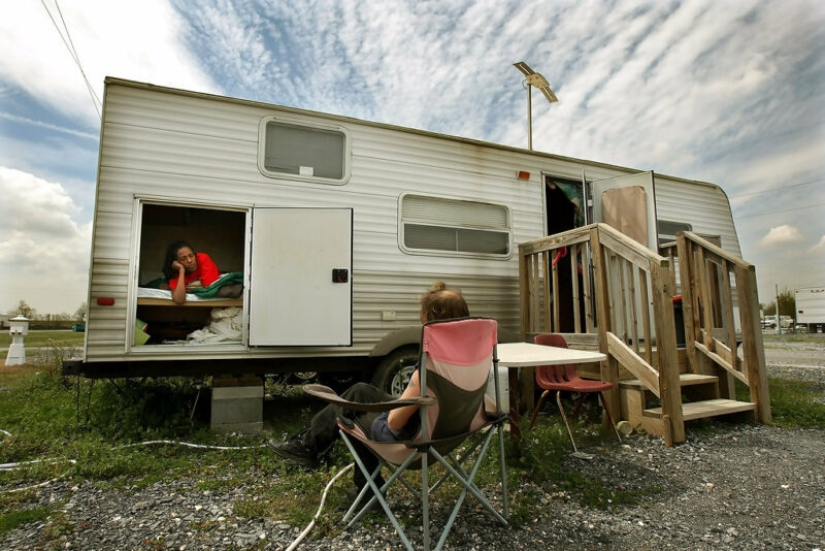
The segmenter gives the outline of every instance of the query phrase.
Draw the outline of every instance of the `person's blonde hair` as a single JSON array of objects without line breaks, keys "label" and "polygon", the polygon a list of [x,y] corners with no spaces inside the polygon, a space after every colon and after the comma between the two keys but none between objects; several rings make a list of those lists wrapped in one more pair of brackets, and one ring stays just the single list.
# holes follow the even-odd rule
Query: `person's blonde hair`
[{"label": "person's blonde hair", "polygon": [[459,290],[451,289],[447,287],[445,283],[441,281],[436,281],[422,296],[420,300],[421,308],[421,322],[468,317],[470,315],[468,307]]}]

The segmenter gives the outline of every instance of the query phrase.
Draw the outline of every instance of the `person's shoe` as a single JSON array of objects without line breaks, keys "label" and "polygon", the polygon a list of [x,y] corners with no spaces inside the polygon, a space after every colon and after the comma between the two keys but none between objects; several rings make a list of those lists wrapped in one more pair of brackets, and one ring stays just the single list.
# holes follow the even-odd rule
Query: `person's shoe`
[{"label": "person's shoe", "polygon": [[[349,508],[356,500],[361,490],[357,488],[348,488],[346,493],[348,504],[345,508]],[[373,513],[381,510],[381,505],[376,499],[368,508],[366,512]],[[358,505],[358,509],[362,508],[364,503],[367,503],[374,495],[372,491],[368,491]],[[378,484],[380,486],[384,483],[382,482]]]},{"label": "person's shoe", "polygon": [[314,469],[320,466],[320,459],[316,451],[306,446],[303,442],[303,436],[307,429],[305,429],[285,442],[277,442],[273,439],[267,440],[267,446],[276,454],[283,458],[290,460],[308,468]]}]

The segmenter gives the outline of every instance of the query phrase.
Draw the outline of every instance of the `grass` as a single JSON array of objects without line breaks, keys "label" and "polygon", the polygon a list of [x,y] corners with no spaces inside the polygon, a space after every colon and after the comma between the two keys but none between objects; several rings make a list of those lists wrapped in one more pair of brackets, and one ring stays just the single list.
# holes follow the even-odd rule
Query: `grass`
[{"label": "grass", "polygon": [[[74,351],[66,344],[40,350],[30,365],[0,368],[0,430],[0,455],[6,463],[21,463],[39,459],[47,460],[0,472],[0,533],[46,520],[43,537],[57,546],[65,535],[77,529],[61,511],[62,502],[43,504],[32,486],[62,480],[76,484],[91,483],[103,489],[133,492],[161,480],[190,480],[198,491],[227,492],[243,488],[234,505],[234,514],[244,518],[267,518],[303,528],[315,514],[325,483],[350,461],[340,445],[335,448],[329,468],[308,472],[285,463],[262,446],[264,438],[295,433],[321,405],[290,387],[268,385],[276,399],[264,403],[265,434],[250,436],[221,434],[209,429],[209,394],[199,392],[188,379],[93,381],[61,376],[60,359]],[[570,452],[570,444],[559,416],[542,416],[534,428],[525,431],[518,450],[513,442],[507,442],[508,475],[511,489],[511,522],[523,526],[544,515],[547,507],[538,496],[558,494],[558,499],[574,499],[587,506],[601,509],[638,504],[659,488],[625,489],[608,487],[601,478],[584,476],[565,458]],[[771,378],[770,385],[774,423],[784,427],[825,428],[825,411],[823,386]],[[313,533],[315,537],[334,534],[341,530],[340,509],[346,502],[345,489],[351,485],[349,474],[332,489]],[[600,429],[600,408],[586,408],[573,428],[580,448],[616,444]],[[494,454],[489,454],[477,477],[481,485],[495,483],[498,466]],[[164,444],[141,444],[159,439],[244,449],[216,450]],[[449,502],[457,492],[447,488],[443,496],[435,498]],[[214,527],[193,525],[192,531],[208,531]]]},{"label": "grass", "polygon": [[[63,347],[81,348],[84,343],[85,333],[65,330],[39,330],[35,331],[31,331],[24,338],[24,348],[54,347],[65,348]],[[8,348],[11,344],[13,339],[7,330],[0,333],[0,348]]]}]

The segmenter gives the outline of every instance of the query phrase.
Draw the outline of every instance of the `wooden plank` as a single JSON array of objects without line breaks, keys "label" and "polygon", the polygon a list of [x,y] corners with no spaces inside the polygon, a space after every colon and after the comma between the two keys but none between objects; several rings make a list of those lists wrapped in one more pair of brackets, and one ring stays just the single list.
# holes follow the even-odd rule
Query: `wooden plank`
[{"label": "wooden plank", "polygon": [[638,355],[620,339],[612,333],[608,333],[608,351],[609,355],[617,359],[619,363],[636,377],[641,380],[646,387],[657,396],[660,396],[659,379],[659,375],[654,368],[645,362],[643,358]]},{"label": "wooden plank", "polygon": [[651,256],[660,261],[667,262],[667,260],[647,248],[643,245],[628,237],[617,230],[606,224],[600,223],[599,228],[602,245],[609,248],[640,267],[646,267]]},{"label": "wooden plank", "polygon": [[[715,384],[718,380],[716,376],[687,373],[681,373],[679,379],[681,387],[708,384]],[[644,383],[638,379],[629,379],[620,381],[620,387],[644,387]]]},{"label": "wooden plank", "polygon": [[582,252],[583,264],[583,273],[585,304],[585,318],[586,320],[585,333],[593,333],[595,328],[594,315],[593,291],[591,283],[591,277],[593,273],[592,268],[592,247],[588,244]]},{"label": "wooden plank", "polygon": [[243,299],[216,299],[188,300],[182,304],[176,304],[173,300],[162,298],[139,297],[137,300],[137,306],[157,306],[195,308],[235,307],[243,307]]},{"label": "wooden plank", "polygon": [[663,261],[658,262],[652,259],[650,263],[651,293],[653,301],[655,330],[657,342],[659,378],[660,395],[664,411],[663,418],[668,418],[670,422],[665,424],[667,438],[679,443],[685,440],[684,424],[682,416],[682,407],[681,388],[679,384],[679,372],[672,298],[671,282],[668,266],[663,265]]},{"label": "wooden plank", "polygon": [[570,265],[572,285],[573,312],[574,316],[574,331],[577,332],[581,330],[581,320],[580,297],[578,270],[578,254],[580,250],[580,245],[571,246],[569,253],[570,257]]},{"label": "wooden plank", "polygon": [[553,262],[549,252],[547,260],[550,263],[545,265],[550,267],[552,275],[553,311],[553,322],[551,326],[551,331],[556,332],[560,330],[560,298],[559,285],[558,266]]},{"label": "wooden plank", "polygon": [[681,232],[677,236],[677,246],[679,257],[683,316],[685,323],[685,345],[687,369],[692,372],[700,372],[700,367],[696,356],[695,345],[696,334],[699,323],[696,305],[697,298],[694,291],[696,288],[695,273],[693,269],[692,243],[687,240]]},{"label": "wooden plank", "polygon": [[763,422],[768,422],[772,419],[769,397],[767,376],[761,328],[759,317],[759,307],[755,269],[751,264],[744,267],[737,266],[734,270],[735,281],[739,292],[739,306],[742,336],[742,349],[745,362],[744,369],[748,376],[751,400],[757,404],[756,417]]},{"label": "wooden plank", "polygon": [[535,330],[530,323],[531,315],[529,297],[529,272],[527,250],[526,244],[519,244],[519,292],[521,327],[521,339],[524,340],[526,334]]},{"label": "wooden plank", "polygon": [[649,285],[647,272],[641,269],[638,271],[639,275],[641,295],[641,304],[645,306],[642,308],[643,324],[643,333],[646,345],[645,349],[645,358],[648,364],[653,365],[653,353],[651,324],[650,311],[649,307],[650,301],[648,286]]},{"label": "wooden plank", "polygon": [[595,223],[590,225],[572,229],[561,233],[536,239],[519,245],[521,255],[533,255],[541,252],[588,241],[590,238],[590,231],[596,227]]},{"label": "wooden plank", "polygon": [[[751,402],[745,402],[723,399],[714,399],[683,404],[683,419],[686,421],[706,418],[729,414],[756,410],[756,404]],[[644,409],[644,414],[653,417],[658,417],[662,415],[662,407]]]},{"label": "wooden plank", "polygon": [[707,251],[708,255],[720,261],[724,259],[730,262],[740,269],[749,269],[752,265],[740,258],[733,255],[727,251],[692,232],[684,232],[685,238],[699,244]]},{"label": "wooden plank", "polygon": [[739,380],[749,386],[747,378],[745,374],[734,370],[730,363],[726,361],[723,357],[707,348],[704,344],[697,342],[696,345],[697,350],[701,352]]}]

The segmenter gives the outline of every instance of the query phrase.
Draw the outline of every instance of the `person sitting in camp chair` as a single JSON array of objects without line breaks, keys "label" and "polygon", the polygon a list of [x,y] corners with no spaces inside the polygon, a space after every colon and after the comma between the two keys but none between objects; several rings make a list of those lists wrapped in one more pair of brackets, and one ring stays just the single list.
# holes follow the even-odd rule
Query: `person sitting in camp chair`
[{"label": "person sitting in camp chair", "polygon": [[[316,384],[304,385],[304,391],[340,408],[337,423],[341,436],[366,484],[359,492],[343,518],[350,528],[378,504],[408,551],[413,551],[414,547],[387,499],[390,488],[404,487],[418,497],[421,505],[421,534],[424,551],[430,550],[431,532],[440,532],[435,550],[442,549],[466,497],[471,496],[502,525],[507,525],[508,507],[503,428],[509,417],[501,408],[501,392],[497,377],[493,378],[495,400],[487,395],[490,376],[497,363],[497,323],[492,318],[465,318],[430,321],[422,326],[421,349],[415,395],[382,402],[355,402],[339,396],[330,388]],[[421,427],[414,435],[401,441],[391,432],[386,439],[375,421],[368,432],[343,412],[389,412],[388,430],[392,431],[392,414],[412,407]],[[450,494],[448,520],[439,528],[429,520],[431,495],[447,481],[462,488],[458,495]],[[496,436],[501,483],[482,489],[475,480],[486,454]],[[487,496],[487,492],[500,490],[500,511]],[[379,462],[374,468],[364,460],[371,456]],[[379,475],[386,470],[391,475],[384,481]],[[364,454],[363,447],[373,454]],[[431,475],[439,479],[431,482]]]},{"label": "person sitting in camp chair", "polygon": [[[339,437],[338,422],[339,414],[359,425],[372,440],[384,442],[401,441],[413,438],[419,431],[420,416],[415,415],[419,407],[413,404],[382,413],[347,410],[341,411],[340,407],[330,404],[313,417],[310,424],[286,441],[280,443],[270,439],[266,444],[278,455],[309,468],[315,468],[319,466],[323,457],[328,454]],[[445,283],[439,281],[423,294],[420,300],[420,319],[422,323],[438,320],[464,318],[469,316],[469,309],[460,291],[448,288]],[[350,402],[369,403],[379,403],[397,399],[377,387],[364,383],[357,383],[342,393],[340,397]],[[420,397],[419,372],[417,368],[413,373],[406,389],[398,399]],[[378,458],[362,447],[358,455],[372,472],[378,465]],[[366,485],[366,479],[358,468],[354,470],[354,482],[359,489]],[[380,475],[376,482],[381,486]]]}]

